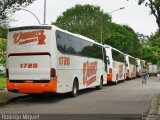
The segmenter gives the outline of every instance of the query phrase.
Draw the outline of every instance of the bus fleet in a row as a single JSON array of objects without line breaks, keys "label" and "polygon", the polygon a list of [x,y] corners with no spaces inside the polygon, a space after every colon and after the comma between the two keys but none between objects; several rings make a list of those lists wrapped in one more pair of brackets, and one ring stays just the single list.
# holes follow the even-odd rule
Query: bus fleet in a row
[{"label": "bus fleet in a row", "polygon": [[86,37],[68,32],[59,28],[55,26],[42,25],[40,26],[28,26],[13,28],[9,29],[7,43],[7,64],[6,68],[7,80],[7,87],[8,91],[13,92],[25,93],[29,94],[52,93],[67,93],[69,92],[72,96],[76,96],[79,90],[91,87],[95,87],[99,89],[105,84],[111,82],[116,84],[120,81],[123,81],[127,79],[133,79],[137,77],[141,77],[141,73],[142,67],[147,65],[145,60],[140,60],[139,58],[135,58],[120,51],[108,45],[103,45],[92,40]]}]

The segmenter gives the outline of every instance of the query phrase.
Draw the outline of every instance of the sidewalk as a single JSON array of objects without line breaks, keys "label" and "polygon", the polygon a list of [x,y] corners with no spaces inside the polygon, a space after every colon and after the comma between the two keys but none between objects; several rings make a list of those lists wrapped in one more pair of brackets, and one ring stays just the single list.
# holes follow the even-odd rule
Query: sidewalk
[{"label": "sidewalk", "polygon": [[22,99],[27,97],[29,95],[16,93],[8,92],[6,88],[2,90],[0,90],[0,106],[11,103],[11,102],[15,102],[17,100]]},{"label": "sidewalk", "polygon": [[152,98],[150,105],[150,108],[146,114],[146,118],[149,118],[147,120],[153,119],[158,120],[160,120],[160,93],[156,95]]}]

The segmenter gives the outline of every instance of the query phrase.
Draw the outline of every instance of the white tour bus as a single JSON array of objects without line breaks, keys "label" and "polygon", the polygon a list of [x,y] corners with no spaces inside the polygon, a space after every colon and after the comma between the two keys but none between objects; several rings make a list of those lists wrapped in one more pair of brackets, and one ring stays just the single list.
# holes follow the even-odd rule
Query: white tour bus
[{"label": "white tour bus", "polygon": [[142,72],[141,74],[143,68],[143,64],[141,59],[137,58],[136,59],[136,64],[137,62],[136,67],[136,75],[137,77],[141,77],[142,76]]},{"label": "white tour bus", "polygon": [[126,54],[126,79],[131,79],[136,78],[136,58],[135,58],[131,56]]},{"label": "white tour bus", "polygon": [[108,65],[107,76],[107,80],[108,82],[112,82],[116,84],[118,83],[116,82],[123,80],[123,82],[126,78],[125,71],[125,54],[122,52],[108,45],[104,45],[106,52],[106,58]]},{"label": "white tour bus", "polygon": [[147,68],[147,61],[145,60],[141,60],[142,66]]},{"label": "white tour bus", "polygon": [[59,28],[55,26],[26,26],[22,27],[13,28],[9,29],[7,47],[7,65],[6,69],[7,73],[7,87],[8,91],[32,94],[43,93],[65,93],[70,92],[72,96],[77,96],[78,90],[87,88],[92,87],[97,87],[99,90],[102,86],[102,85],[107,83],[106,76],[104,57],[103,52],[106,52],[102,48],[104,49],[102,45],[88,38],[68,32]]}]

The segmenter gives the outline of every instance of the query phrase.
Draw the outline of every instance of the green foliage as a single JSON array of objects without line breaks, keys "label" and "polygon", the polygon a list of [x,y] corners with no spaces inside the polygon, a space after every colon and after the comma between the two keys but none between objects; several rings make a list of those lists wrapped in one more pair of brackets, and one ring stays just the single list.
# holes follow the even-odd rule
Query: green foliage
[{"label": "green foliage", "polygon": [[36,0],[0,0],[0,21],[4,20],[5,19],[9,17],[7,15],[10,13],[15,12],[15,8],[19,8],[21,6],[25,7],[26,6],[27,6],[35,1]]},{"label": "green foliage", "polygon": [[111,33],[105,40],[104,43],[107,44],[108,44],[116,48],[125,53],[129,54],[133,56],[137,56],[138,52],[139,51],[141,46],[139,42],[139,40],[136,34],[133,30],[133,29],[128,26],[124,25],[120,25],[113,23],[109,26],[111,26],[110,29],[111,27],[110,32],[111,30],[110,34]]},{"label": "green foliage", "polygon": [[6,48],[7,40],[6,42],[7,37],[8,27],[6,24],[1,24],[0,27],[0,65],[1,65],[5,66],[6,64]]},{"label": "green foliage", "polygon": [[150,10],[150,14],[154,15],[156,19],[156,22],[158,26],[159,30],[159,35],[160,33],[160,0],[138,0],[138,5],[146,4],[145,5],[147,8],[148,6]]},{"label": "green foliage", "polygon": [[150,46],[156,46],[160,47],[160,41],[159,43],[160,39],[160,36],[158,32],[154,33],[156,34],[150,36],[149,43]]},{"label": "green foliage", "polygon": [[144,45],[141,49],[140,53],[142,57],[142,59],[146,60],[147,62],[151,62],[153,64],[159,64],[159,60],[160,58],[157,52],[157,50],[160,48],[152,47]]},{"label": "green foliage", "polygon": [[150,1],[146,0],[138,0],[138,5],[140,5],[144,3],[147,8],[148,6],[151,10],[151,14],[154,14],[156,11],[156,9],[157,11],[159,7],[160,9],[160,1],[158,0],[148,0]]},{"label": "green foliage", "polygon": [[159,41],[160,37],[157,31],[155,34],[150,36],[149,38],[149,42],[145,44],[142,45],[140,52],[139,52],[141,57],[140,58],[149,61],[147,62],[151,62],[151,63],[160,65],[160,45]]},{"label": "green foliage", "polygon": [[[61,28],[69,31],[75,33],[77,33],[90,38],[100,43],[111,45],[113,47],[118,49],[123,52],[127,54],[129,54],[137,58],[144,59],[153,63],[158,63],[159,58],[160,44],[158,43],[159,37],[157,37],[158,35],[158,31],[156,35],[151,36],[149,45],[147,44],[140,44],[140,40],[138,38],[138,34],[134,32],[134,30],[130,27],[126,25],[121,25],[114,23],[112,23],[110,14],[105,13],[101,10],[99,6],[85,5],[76,5],[76,6],[67,10],[60,16],[58,18],[55,22],[51,23]],[[141,4],[146,0],[142,0],[140,4]]]},{"label": "green foliage", "polygon": [[[160,39],[160,36],[158,30],[155,34],[150,36],[148,45],[149,45],[151,51],[150,56],[151,54],[150,59],[152,59],[153,62],[159,64],[160,66],[160,41],[159,43]],[[148,52],[147,54],[149,54]]]},{"label": "green foliage", "polygon": [[119,25],[111,22],[111,18],[109,14],[103,12],[103,10],[101,10],[99,6],[85,5],[77,5],[74,7],[69,9],[64,12],[63,12],[62,16],[59,16],[55,23],[52,23],[63,29],[67,30],[71,32],[80,34],[90,38],[100,43],[103,42],[104,44],[108,44],[126,53],[133,55],[135,55],[138,50],[139,50],[140,46],[138,38],[136,34],[133,30],[133,29],[125,25]]},{"label": "green foliage", "polygon": [[0,38],[5,38],[6,40],[7,36],[8,28],[6,25],[2,25],[1,27],[0,25]]},{"label": "green foliage", "polygon": [[5,67],[6,61],[6,46],[7,42],[6,39],[4,39],[0,38],[0,64],[4,65]]},{"label": "green foliage", "polygon": [[6,78],[4,76],[0,76],[0,89],[1,89],[6,87]]},{"label": "green foliage", "polygon": [[77,5],[74,7],[69,9],[64,12],[63,12],[62,16],[59,16],[56,21],[56,22],[51,23],[61,28],[67,30],[71,32],[80,34],[90,38],[96,40],[100,42],[101,40],[101,31],[103,31],[103,35],[105,35],[109,30],[107,26],[111,21],[111,17],[106,13],[105,13],[101,10],[99,6],[85,5]]}]

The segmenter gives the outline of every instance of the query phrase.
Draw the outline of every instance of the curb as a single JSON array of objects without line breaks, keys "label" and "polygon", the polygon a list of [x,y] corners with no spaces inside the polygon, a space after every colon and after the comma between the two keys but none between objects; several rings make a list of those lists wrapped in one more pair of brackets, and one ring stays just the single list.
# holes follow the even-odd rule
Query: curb
[{"label": "curb", "polygon": [[7,88],[6,87],[2,87],[1,86],[0,91],[6,90],[7,92]]},{"label": "curb", "polygon": [[150,108],[148,114],[151,115],[157,115],[158,114],[159,104],[159,98],[160,94],[158,94],[154,96],[153,97],[150,104]]},{"label": "curb", "polygon": [[160,95],[159,93],[159,97],[158,108],[158,115],[160,115]]},{"label": "curb", "polygon": [[158,94],[153,96],[150,103],[150,107],[149,107],[148,111],[145,112],[142,117],[142,120],[160,120],[160,93]]},{"label": "curb", "polygon": [[25,96],[20,96],[6,100],[5,100],[1,102],[0,103],[0,107],[1,107],[8,104],[15,102],[19,100],[24,99],[29,97],[29,95],[23,95]]},{"label": "curb", "polygon": [[17,92],[17,94],[9,92],[4,88],[2,89],[0,89],[0,93],[1,93],[2,90],[2,94],[0,94],[0,102],[0,107],[14,102],[19,100],[24,99],[29,97],[29,95],[25,94],[18,94]]}]

